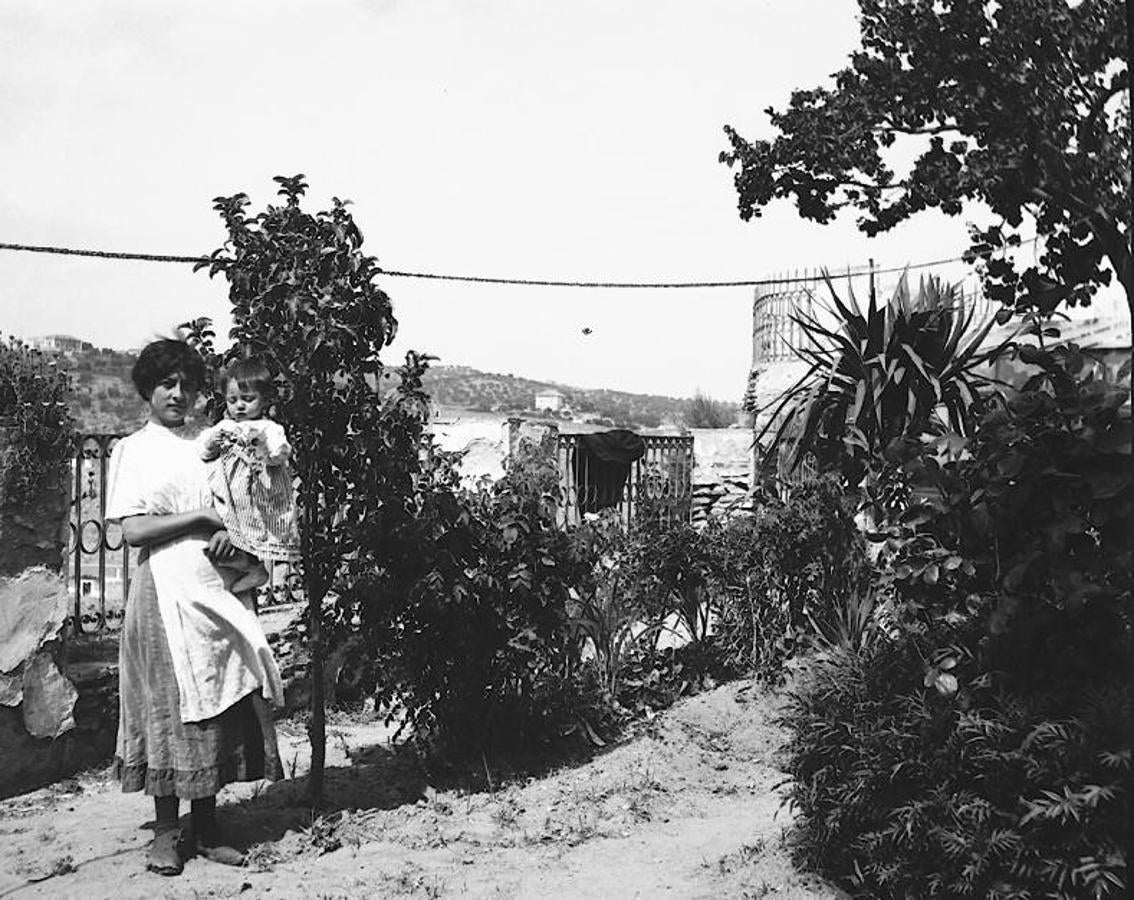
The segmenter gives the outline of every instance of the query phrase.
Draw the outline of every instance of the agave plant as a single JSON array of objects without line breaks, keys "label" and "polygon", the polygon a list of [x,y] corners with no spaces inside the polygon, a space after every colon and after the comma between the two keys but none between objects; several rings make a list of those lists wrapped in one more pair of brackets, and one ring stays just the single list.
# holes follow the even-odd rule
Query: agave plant
[{"label": "agave plant", "polygon": [[972,406],[991,382],[977,369],[1000,350],[980,349],[996,319],[991,316],[978,321],[976,305],[964,299],[958,286],[947,286],[935,276],[921,279],[916,294],[911,293],[905,272],[888,303],[879,306],[873,292],[863,310],[849,284],[845,303],[837,294],[827,272],[822,273],[831,295],[831,304],[817,315],[800,312],[793,317],[808,339],[793,350],[810,365],[804,376],[770,405],[772,413],[756,439],[761,443],[771,434],[764,458],[791,473],[808,454],[814,454],[824,465],[838,465],[853,478],[895,438],[954,432],[965,437],[973,427]]}]

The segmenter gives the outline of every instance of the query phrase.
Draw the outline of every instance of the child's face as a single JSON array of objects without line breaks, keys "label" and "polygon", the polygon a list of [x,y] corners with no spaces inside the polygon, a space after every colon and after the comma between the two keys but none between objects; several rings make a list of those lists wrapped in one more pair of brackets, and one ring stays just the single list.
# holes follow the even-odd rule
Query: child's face
[{"label": "child's face", "polygon": [[225,390],[225,401],[229,418],[234,421],[256,420],[263,416],[265,406],[264,399],[259,392],[251,388],[246,387],[242,389],[235,379],[230,379]]}]

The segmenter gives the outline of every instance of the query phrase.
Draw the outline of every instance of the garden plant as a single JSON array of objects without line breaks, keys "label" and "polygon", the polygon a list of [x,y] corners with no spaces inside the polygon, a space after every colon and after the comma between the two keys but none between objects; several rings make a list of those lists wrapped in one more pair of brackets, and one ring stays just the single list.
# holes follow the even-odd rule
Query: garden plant
[{"label": "garden plant", "polygon": [[7,431],[0,500],[13,506],[20,506],[43,490],[57,485],[65,475],[67,460],[74,447],[75,435],[74,423],[68,411],[69,378],[56,361],[13,338],[0,340],[0,423]]},{"label": "garden plant", "polygon": [[862,896],[1117,897],[1125,892],[1131,746],[1131,556],[1128,527],[1134,495],[1130,465],[1129,391],[1092,378],[1078,347],[1061,345],[1036,357],[1040,370],[1017,396],[987,402],[965,457],[942,462],[930,446],[914,442],[895,452],[912,479],[932,490],[878,537],[890,546],[879,579],[895,600],[892,618],[872,621],[869,639],[855,647],[829,647],[812,660],[790,706],[792,801],[803,815],[796,840],[797,859],[848,885]]},{"label": "garden plant", "polygon": [[795,314],[805,336],[796,352],[809,365],[802,377],[776,400],[758,435],[765,466],[795,470],[808,454],[826,469],[837,465],[851,484],[856,484],[870,464],[892,440],[909,435],[967,435],[973,427],[972,407],[980,391],[990,383],[982,368],[1001,351],[999,347],[982,347],[995,321],[990,314],[978,320],[976,302],[963,296],[958,286],[947,285],[933,276],[921,279],[916,292],[910,290],[905,272],[887,302],[878,303],[873,288],[864,307],[860,305],[849,282],[845,301],[840,298],[828,274],[823,274],[831,299],[831,307],[814,314]]},{"label": "garden plant", "polygon": [[[1134,310],[1130,193],[1130,5],[1113,0],[1007,0],[997,4],[860,0],[861,45],[828,87],[795,91],[785,109],[769,112],[776,137],[749,141],[730,128],[722,161],[734,168],[740,215],[747,220],[776,199],[793,198],[801,216],[823,223],[852,208],[866,234],[879,234],[930,208],[955,217],[975,200],[992,213],[992,225],[970,225],[969,260],[976,263],[1000,323],[1027,314],[1008,348],[1031,373],[1024,384],[1001,386],[970,375],[980,342],[943,342],[909,316],[915,335],[942,349],[941,368],[932,368],[916,340],[873,341],[871,311],[836,302],[834,320],[802,322],[819,346],[808,378],[784,399],[769,433],[786,449],[767,460],[792,467],[808,454],[841,478],[875,544],[872,588],[852,594],[836,629],[820,629],[788,704],[790,797],[800,816],[793,838],[797,858],[863,897],[1118,897],[1128,892],[1131,744],[1131,442],[1129,362],[1113,384],[1097,378],[1085,350],[1060,340],[1053,316],[1064,307],[1087,304],[1100,288],[1117,280]],[[1036,253],[1012,256],[1034,228]]]}]

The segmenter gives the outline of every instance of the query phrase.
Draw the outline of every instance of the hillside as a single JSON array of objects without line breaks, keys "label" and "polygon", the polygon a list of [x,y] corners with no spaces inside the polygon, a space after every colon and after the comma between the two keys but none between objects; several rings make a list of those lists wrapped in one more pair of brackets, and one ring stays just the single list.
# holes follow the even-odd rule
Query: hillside
[{"label": "hillside", "polygon": [[[521,412],[533,410],[535,394],[552,389],[563,395],[566,412],[562,416],[599,424],[653,428],[682,423],[688,400],[659,395],[630,393],[606,389],[587,389],[546,381],[539,381],[508,374],[487,373],[465,366],[436,366],[426,375],[425,386],[438,405],[445,408],[465,409],[481,412]],[[730,404],[735,416],[737,404]]]},{"label": "hillside", "polygon": [[[426,389],[441,409],[523,414],[534,409],[535,394],[553,389],[563,395],[564,409],[554,415],[600,425],[653,428],[682,422],[690,401],[685,399],[602,389],[587,389],[504,374],[487,373],[465,366],[439,365],[430,369],[425,379]],[[72,412],[83,432],[119,432],[133,430],[145,419],[146,409],[137,396],[130,379],[134,356],[130,353],[105,349],[91,349],[61,356],[60,360],[73,377],[74,399]],[[725,404],[735,417],[738,404]]]},{"label": "hillside", "polygon": [[72,376],[72,413],[80,431],[90,433],[118,433],[132,431],[145,421],[148,411],[136,392],[129,375],[135,360],[134,354],[106,349],[77,352],[61,356],[60,361]]}]

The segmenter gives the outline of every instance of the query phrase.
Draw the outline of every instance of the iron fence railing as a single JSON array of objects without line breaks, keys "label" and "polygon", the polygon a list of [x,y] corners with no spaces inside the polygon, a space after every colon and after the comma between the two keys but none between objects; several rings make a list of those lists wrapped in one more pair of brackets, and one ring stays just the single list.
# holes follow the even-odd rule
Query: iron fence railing
[{"label": "iron fence railing", "polygon": [[559,433],[556,437],[556,456],[563,502],[559,515],[560,525],[577,525],[585,513],[613,508],[624,523],[629,523],[645,510],[672,518],[688,521],[692,512],[693,436],[644,435],[645,451],[642,457],[629,465],[622,483],[612,482],[608,472],[597,474],[589,454],[580,452],[580,435]]},{"label": "iron fence railing", "polygon": [[107,468],[111,452],[121,435],[111,434],[88,434],[80,438],[72,464],[71,495],[66,567],[68,588],[73,598],[72,620],[76,633],[87,634],[119,629],[123,618],[131,571],[137,564],[137,551],[125,545],[119,524],[105,522]]}]

